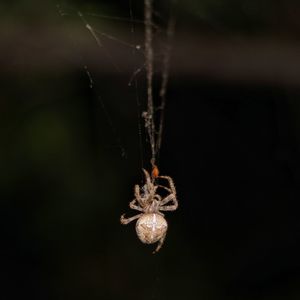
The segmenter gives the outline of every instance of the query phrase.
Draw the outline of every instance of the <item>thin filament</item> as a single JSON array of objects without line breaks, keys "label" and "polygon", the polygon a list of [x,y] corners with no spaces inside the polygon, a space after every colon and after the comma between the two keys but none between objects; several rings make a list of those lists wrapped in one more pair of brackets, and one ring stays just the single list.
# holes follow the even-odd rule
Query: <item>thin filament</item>
[{"label": "thin filament", "polygon": [[161,87],[160,88],[159,95],[161,99],[160,112],[160,120],[158,134],[157,139],[156,152],[159,153],[161,146],[163,129],[165,108],[167,100],[166,96],[167,86],[169,78],[170,59],[171,53],[171,42],[174,34],[175,24],[175,19],[173,14],[171,14],[171,15],[168,22],[167,29],[167,43],[163,58],[162,77]]},{"label": "thin filament", "polygon": [[[135,96],[137,108],[137,117],[138,127],[139,147],[140,157],[141,163],[141,167],[144,168],[143,147],[142,135],[141,118],[141,105],[139,97],[138,88],[138,84],[137,75],[142,69],[143,68],[139,68],[133,73],[132,77],[127,85],[131,86],[133,80],[134,84],[135,94]],[[134,38],[135,30],[134,20],[133,13],[132,4],[132,0],[129,0],[129,11],[131,23],[131,29],[132,41],[135,42]],[[133,56],[134,54],[135,56],[137,47],[136,47],[132,49]]]},{"label": "thin filament", "polygon": [[153,49],[152,42],[153,38],[152,25],[151,27],[152,21],[152,0],[145,0],[144,3],[145,25],[145,52],[147,84],[147,97],[148,103],[147,108],[147,112],[144,116],[145,120],[145,125],[149,136],[151,148],[151,155],[152,153],[151,160],[152,164],[155,164],[156,156],[155,130],[154,116],[153,99],[153,87],[152,89],[153,81]]}]

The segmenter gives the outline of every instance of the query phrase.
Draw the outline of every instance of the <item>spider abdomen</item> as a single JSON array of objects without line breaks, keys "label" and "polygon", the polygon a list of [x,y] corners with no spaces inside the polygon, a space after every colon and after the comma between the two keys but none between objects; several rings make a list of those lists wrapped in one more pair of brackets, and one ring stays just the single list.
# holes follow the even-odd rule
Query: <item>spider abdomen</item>
[{"label": "spider abdomen", "polygon": [[150,244],[157,242],[165,236],[167,231],[168,226],[167,222],[163,216],[159,214],[155,213],[146,213],[139,218],[136,224],[136,231],[139,238],[143,243]]}]

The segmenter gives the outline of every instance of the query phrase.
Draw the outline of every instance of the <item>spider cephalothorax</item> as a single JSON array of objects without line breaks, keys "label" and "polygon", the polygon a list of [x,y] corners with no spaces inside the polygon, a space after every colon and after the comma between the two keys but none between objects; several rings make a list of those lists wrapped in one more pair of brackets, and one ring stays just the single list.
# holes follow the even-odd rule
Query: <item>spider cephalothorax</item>
[{"label": "spider cephalothorax", "polygon": [[[130,208],[141,212],[142,213],[127,219],[123,214],[120,220],[121,224],[125,225],[138,218],[136,225],[136,231],[139,238],[143,243],[150,244],[158,242],[157,248],[154,253],[158,251],[161,248],[165,238],[168,226],[167,222],[162,211],[172,211],[177,209],[178,205],[175,186],[171,177],[167,176],[158,176],[158,172],[152,172],[152,177],[144,168],[143,170],[146,181],[142,187],[135,185],[134,192],[135,197],[129,204]],[[161,179],[165,179],[168,183],[168,186],[157,184],[155,183]],[[164,197],[163,197],[156,192],[160,189],[168,194]]]}]

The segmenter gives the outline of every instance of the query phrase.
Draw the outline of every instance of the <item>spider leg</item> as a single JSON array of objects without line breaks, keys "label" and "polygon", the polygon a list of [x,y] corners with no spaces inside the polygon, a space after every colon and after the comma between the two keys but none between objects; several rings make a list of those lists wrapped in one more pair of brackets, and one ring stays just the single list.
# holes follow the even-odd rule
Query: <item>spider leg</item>
[{"label": "spider leg", "polygon": [[126,225],[136,219],[137,219],[142,215],[144,214],[142,213],[137,215],[136,215],[130,218],[125,218],[125,214],[122,215],[120,219],[121,224]]},{"label": "spider leg", "polygon": [[140,205],[142,208],[144,205],[144,201],[141,196],[140,193],[140,189],[139,185],[135,185],[134,191],[134,195],[135,195],[137,201]]},{"label": "spider leg", "polygon": [[[177,209],[178,207],[178,202],[174,194],[171,194],[169,195],[161,201],[160,205],[159,210],[164,211],[172,211]],[[173,205],[162,206],[168,203],[168,202],[172,201],[173,203]]]},{"label": "spider leg", "polygon": [[161,211],[173,211],[177,209],[178,205],[177,203],[173,205],[163,206],[158,209]]},{"label": "spider leg", "polygon": [[161,200],[160,205],[161,206],[165,205],[166,204],[171,201],[173,201],[175,206],[176,203],[178,207],[178,205],[177,200],[175,195],[173,194],[171,194],[165,197],[165,198]]},{"label": "spider leg", "polygon": [[166,179],[168,182],[171,190],[174,195],[176,195],[176,189],[173,181],[171,177],[167,176],[159,176],[158,178]]},{"label": "spider leg", "polygon": [[153,254],[157,253],[161,248],[164,242],[166,235],[166,233],[165,233],[162,238],[158,241],[158,244],[156,248],[153,252]]},{"label": "spider leg", "polygon": [[138,203],[137,199],[132,200],[129,204],[129,207],[132,209],[143,212],[144,210],[143,208],[135,204],[137,201]]},{"label": "spider leg", "polygon": [[160,202],[162,201],[162,197],[159,195],[157,194],[152,198]]},{"label": "spider leg", "polygon": [[151,180],[150,174],[144,169],[142,169],[145,175],[146,181],[146,183],[148,187],[151,186],[152,183]]},{"label": "spider leg", "polygon": [[170,193],[172,193],[171,189],[162,185],[155,185],[159,188],[160,188],[164,189]]}]

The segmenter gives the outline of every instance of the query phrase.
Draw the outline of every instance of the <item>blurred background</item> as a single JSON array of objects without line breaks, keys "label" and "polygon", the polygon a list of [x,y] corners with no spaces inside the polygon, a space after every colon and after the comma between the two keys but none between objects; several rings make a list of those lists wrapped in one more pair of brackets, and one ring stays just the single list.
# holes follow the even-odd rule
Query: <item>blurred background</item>
[{"label": "blurred background", "polygon": [[[146,105],[145,70],[136,75],[139,85],[129,84],[136,70],[143,67],[143,1],[18,1],[0,3],[0,75],[1,79],[0,124],[1,274],[0,299],[144,299],[267,300],[300,298],[299,222],[300,64],[300,2],[291,0],[227,0],[177,1],[173,8],[177,23],[173,46],[164,135],[159,164],[161,174],[170,175],[174,180],[178,191],[179,209],[166,215],[170,228],[164,245],[157,255],[150,254],[155,247],[142,244],[135,234],[134,224],[120,226],[119,221],[120,214],[134,215],[127,205],[133,198],[133,185],[142,183],[142,166],[149,168],[149,145],[144,134],[140,115]],[[156,24],[162,27],[167,23],[170,1],[154,1]],[[159,69],[165,31],[156,29],[156,65]],[[85,26],[89,23],[98,39]],[[155,74],[156,86],[160,83],[159,74]]]}]

